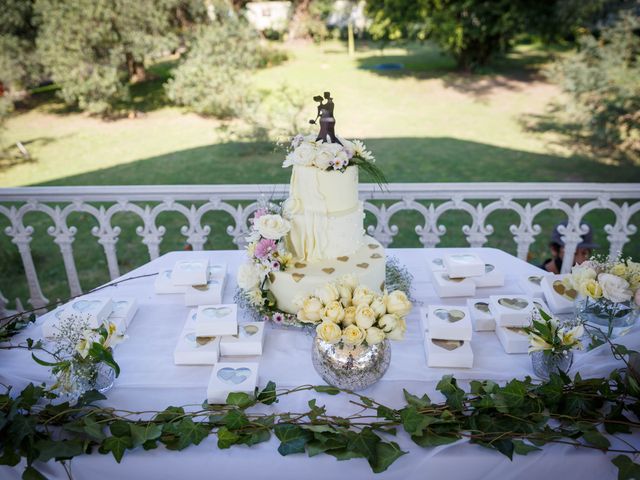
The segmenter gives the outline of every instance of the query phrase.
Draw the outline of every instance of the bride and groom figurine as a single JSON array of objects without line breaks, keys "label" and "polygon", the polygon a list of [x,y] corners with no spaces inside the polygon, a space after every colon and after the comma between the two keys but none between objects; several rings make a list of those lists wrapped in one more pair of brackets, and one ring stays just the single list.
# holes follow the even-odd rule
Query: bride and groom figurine
[{"label": "bride and groom figurine", "polygon": [[334,104],[329,92],[324,92],[324,96],[313,96],[314,101],[318,102],[316,119],[310,120],[309,123],[315,125],[319,117],[320,131],[316,139],[324,142],[328,141],[342,145],[336,136],[335,131],[335,125],[336,121],[333,115],[334,109]]}]

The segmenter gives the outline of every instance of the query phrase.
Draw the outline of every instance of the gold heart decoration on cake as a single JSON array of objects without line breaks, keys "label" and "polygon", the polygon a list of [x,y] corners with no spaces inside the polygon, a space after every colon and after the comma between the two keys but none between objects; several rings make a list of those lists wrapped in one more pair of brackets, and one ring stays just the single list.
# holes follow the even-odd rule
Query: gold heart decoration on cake
[{"label": "gold heart decoration on cake", "polygon": [[304,274],[296,273],[292,273],[292,277],[295,282],[300,282],[305,276]]},{"label": "gold heart decoration on cake", "polygon": [[341,256],[336,258],[338,259],[336,260],[343,262],[347,262],[349,259],[349,257],[347,256]]},{"label": "gold heart decoration on cake", "polygon": [[451,340],[431,339],[432,343],[437,346],[441,348],[445,349],[449,351],[452,351],[463,346],[464,341],[456,340]]},{"label": "gold heart decoration on cake", "polygon": [[465,279],[461,277],[456,278],[450,277],[447,273],[443,273],[442,276],[443,279],[447,281],[454,282],[458,283],[463,281]]},{"label": "gold heart decoration on cake", "polygon": [[521,310],[527,307],[529,303],[525,300],[520,298],[508,298],[499,298],[498,302],[501,306],[515,310]]},{"label": "gold heart decoration on cake", "polygon": [[380,290],[383,291],[385,290],[385,282],[383,281],[380,286]]},{"label": "gold heart decoration on cake", "polygon": [[481,312],[489,314],[490,313],[489,304],[485,302],[478,302],[474,304],[474,307]]},{"label": "gold heart decoration on cake", "polygon": [[305,268],[307,265],[305,263],[301,262],[295,262],[294,265],[295,268]]},{"label": "gold heart decoration on cake", "polygon": [[333,273],[335,270],[335,268],[327,267],[328,268],[323,268],[322,271],[329,275]]},{"label": "gold heart decoration on cake", "polygon": [[268,275],[269,280],[271,284],[274,284],[276,280],[276,277],[274,273],[272,272],[271,271]]},{"label": "gold heart decoration on cake", "polygon": [[379,248],[379,245],[377,244],[368,244],[368,247],[371,249],[375,249]]},{"label": "gold heart decoration on cake", "polygon": [[577,291],[573,289],[567,287],[559,280],[553,281],[553,288],[555,292],[571,301],[575,300],[577,296]]},{"label": "gold heart decoration on cake", "polygon": [[437,309],[433,312],[437,317],[443,320],[451,323],[455,323],[463,319],[466,315],[461,310],[455,309],[448,310],[444,309]]},{"label": "gold heart decoration on cake", "polygon": [[382,255],[378,253],[375,253],[371,255],[370,258],[374,259],[378,259],[382,258]]},{"label": "gold heart decoration on cake", "polygon": [[528,279],[528,281],[532,283],[537,285],[541,285],[542,277],[543,276],[529,276]]},{"label": "gold heart decoration on cake", "polygon": [[528,336],[528,334],[523,328],[519,327],[506,327],[506,328],[514,333],[519,335]]},{"label": "gold heart decoration on cake", "polygon": [[358,267],[363,269],[367,269],[369,266],[369,264],[365,262],[361,263],[360,263],[356,265]]}]

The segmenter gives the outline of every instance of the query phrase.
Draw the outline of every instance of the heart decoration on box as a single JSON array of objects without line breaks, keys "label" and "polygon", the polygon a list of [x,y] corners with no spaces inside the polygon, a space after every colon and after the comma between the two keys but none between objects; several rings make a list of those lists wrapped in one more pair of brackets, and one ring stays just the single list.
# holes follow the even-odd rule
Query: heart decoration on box
[{"label": "heart decoration on box", "polygon": [[163,276],[169,279],[171,279],[171,277],[172,271],[170,270],[167,270],[163,271]]},{"label": "heart decoration on box", "polygon": [[112,313],[118,314],[125,313],[126,307],[128,305],[128,301],[116,301],[112,304],[113,306]]},{"label": "heart decoration on box", "polygon": [[203,269],[204,265],[203,263],[197,262],[182,262],[177,265],[178,270],[191,271],[195,271]]},{"label": "heart decoration on box", "polygon": [[200,291],[208,291],[209,289],[209,285],[207,284],[203,284],[205,285],[194,285],[193,288]]},{"label": "heart decoration on box", "polygon": [[489,304],[485,302],[478,302],[474,304],[474,307],[478,310],[484,313],[489,314],[490,312]]},{"label": "heart decoration on box", "polygon": [[444,263],[442,258],[436,258],[432,260],[432,263],[436,265],[441,267],[444,266]]},{"label": "heart decoration on box", "polygon": [[457,277],[459,278],[450,277],[449,274],[445,273],[443,275],[442,273],[442,278],[446,281],[448,281],[458,283],[463,281],[464,279],[465,278]]},{"label": "heart decoration on box", "polygon": [[251,369],[243,367],[238,368],[225,367],[217,371],[217,377],[221,380],[225,382],[230,384],[237,385],[243,382],[249,378],[251,374]]},{"label": "heart decoration on box", "polygon": [[438,309],[433,312],[437,317],[443,320],[448,322],[453,323],[457,322],[463,319],[466,315],[460,310],[454,309],[450,310],[442,309]]},{"label": "heart decoration on box", "polygon": [[229,307],[207,307],[202,310],[202,314],[207,317],[212,318],[223,318],[229,315],[233,310]]},{"label": "heart decoration on box", "polygon": [[529,276],[528,279],[529,282],[535,284],[539,286],[541,285],[542,277],[543,276]]},{"label": "heart decoration on box", "polygon": [[528,334],[523,328],[519,327],[506,327],[506,328],[514,333],[519,335],[528,336]]},{"label": "heart decoration on box", "polygon": [[185,336],[187,340],[196,344],[196,348],[202,346],[204,346],[214,341],[216,337],[215,336],[209,337],[199,337],[194,333],[190,333]]},{"label": "heart decoration on box", "polygon": [[437,346],[441,348],[445,349],[449,351],[452,351],[463,346],[464,341],[456,340],[451,340],[431,339],[432,343]]},{"label": "heart decoration on box", "polygon": [[554,291],[563,297],[571,301],[575,300],[577,296],[577,291],[573,289],[567,287],[559,280],[553,281],[553,287]]},{"label": "heart decoration on box", "polygon": [[485,274],[487,274],[491,272],[495,269],[494,265],[490,264],[485,264]]},{"label": "heart decoration on box", "polygon": [[242,326],[239,330],[240,334],[240,336],[248,338],[258,333],[259,332],[259,328],[257,326],[253,325],[244,325],[246,326]]},{"label": "heart decoration on box", "polygon": [[501,298],[497,301],[501,306],[515,310],[522,310],[529,305],[528,301],[520,298]]},{"label": "heart decoration on box", "polygon": [[456,255],[451,255],[449,258],[453,261],[459,263],[467,263],[467,264],[476,262],[478,260],[475,256],[467,254],[454,254]]},{"label": "heart decoration on box", "polygon": [[72,307],[73,309],[82,313],[85,312],[90,311],[98,305],[102,304],[102,301],[98,300],[80,300],[73,303]]}]

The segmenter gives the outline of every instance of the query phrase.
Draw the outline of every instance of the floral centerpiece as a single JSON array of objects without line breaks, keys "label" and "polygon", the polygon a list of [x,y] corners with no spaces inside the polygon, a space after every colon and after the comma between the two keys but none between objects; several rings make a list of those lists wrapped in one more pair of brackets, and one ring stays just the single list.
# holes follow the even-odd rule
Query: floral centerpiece
[{"label": "floral centerpiece", "polygon": [[567,372],[571,366],[573,359],[573,349],[583,349],[581,338],[584,334],[584,329],[581,324],[573,327],[562,326],[558,319],[539,309],[530,326],[523,329],[528,333],[530,342],[529,353],[531,355],[534,372],[541,378],[548,379],[551,373],[559,371]]},{"label": "floral centerpiece", "polygon": [[312,360],[317,371],[329,384],[354,390],[363,389],[379,380],[388,368],[391,353],[388,340],[402,340],[406,329],[406,317],[412,309],[412,303],[403,291],[398,290],[380,295],[366,287],[358,284],[357,278],[350,274],[341,277],[337,282],[329,283],[318,289],[311,295],[297,300],[299,310],[297,315],[299,322],[315,325],[316,337],[312,351]]},{"label": "floral centerpiece", "polygon": [[90,327],[88,320],[81,315],[71,315],[60,321],[57,332],[52,340],[53,350],[42,349],[50,354],[55,361],[45,361],[33,355],[34,360],[42,365],[52,367],[51,371],[57,380],[51,389],[69,398],[77,398],[87,391],[95,389],[103,393],[113,386],[114,378],[119,375],[120,369],[113,356],[113,347],[124,340],[125,336],[117,333],[115,324],[110,322],[97,328]]},{"label": "floral centerpiece", "polygon": [[575,289],[580,296],[577,301],[577,315],[580,320],[594,326],[604,335],[611,338],[625,334],[636,321],[640,302],[640,263],[633,262],[629,259],[623,260],[617,259],[612,261],[594,258],[577,266],[573,267],[572,272],[563,279],[565,286]]}]

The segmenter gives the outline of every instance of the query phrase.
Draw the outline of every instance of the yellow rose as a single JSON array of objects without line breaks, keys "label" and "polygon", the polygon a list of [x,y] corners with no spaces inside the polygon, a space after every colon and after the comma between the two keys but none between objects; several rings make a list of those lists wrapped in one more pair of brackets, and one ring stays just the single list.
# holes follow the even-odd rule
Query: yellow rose
[{"label": "yellow rose", "polygon": [[394,340],[403,340],[406,329],[406,323],[404,319],[405,318],[397,317],[397,321],[396,326],[392,331],[386,334],[387,338]]},{"label": "yellow rose", "polygon": [[358,286],[353,290],[352,304],[356,306],[365,305],[367,306],[370,305],[374,298],[374,294],[371,290],[364,286]]},{"label": "yellow rose", "polygon": [[378,324],[382,330],[386,333],[390,332],[396,328],[399,318],[396,314],[385,314],[378,320]]},{"label": "yellow rose", "polygon": [[328,343],[333,344],[338,343],[341,339],[342,335],[342,331],[340,327],[335,323],[330,321],[326,322],[326,321],[319,324],[316,328],[316,332],[320,339]]},{"label": "yellow rose", "polygon": [[596,280],[592,279],[583,284],[583,290],[580,291],[581,295],[590,297],[594,299],[598,299],[602,297],[603,292],[601,286]]},{"label": "yellow rose", "polygon": [[300,310],[304,313],[304,317],[309,322],[315,323],[321,320],[321,315],[323,311],[324,307],[321,301],[316,297],[312,296],[307,298],[303,301],[302,310]]},{"label": "yellow rose", "polygon": [[328,321],[336,323],[339,323],[344,319],[345,313],[341,303],[338,301],[333,301],[325,307],[322,317],[322,321]]},{"label": "yellow rose", "polygon": [[345,326],[355,324],[356,320],[356,307],[354,306],[349,306],[344,309],[344,317],[341,323]]},{"label": "yellow rose", "polygon": [[612,274],[620,277],[624,277],[625,276],[627,272],[627,268],[625,264],[623,263],[618,263],[611,267],[610,272]]},{"label": "yellow rose", "polygon": [[412,303],[408,300],[407,296],[404,292],[400,290],[396,290],[387,295],[386,300],[386,309],[388,313],[396,314],[402,317],[406,316],[410,312],[412,308]]},{"label": "yellow rose", "polygon": [[338,284],[337,288],[339,293],[340,301],[344,307],[349,307],[352,303],[352,289],[346,285]]},{"label": "yellow rose", "polygon": [[343,330],[342,335],[342,339],[347,345],[351,345],[356,346],[362,344],[365,339],[366,334],[365,330],[361,328],[356,325],[349,325]]},{"label": "yellow rose", "polygon": [[345,274],[340,277],[338,281],[339,285],[345,286],[350,288],[352,291],[356,289],[358,285],[359,284],[358,279],[355,275],[351,274]]},{"label": "yellow rose", "polygon": [[338,300],[339,296],[338,290],[336,286],[332,283],[328,283],[315,291],[315,296],[321,300],[325,305],[327,305],[336,300]]},{"label": "yellow rose", "polygon": [[369,345],[373,345],[381,343],[386,337],[385,333],[381,329],[374,327],[372,327],[366,330],[366,340]]},{"label": "yellow rose", "polygon": [[356,310],[356,315],[355,317],[357,326],[364,329],[370,328],[374,324],[376,319],[376,315],[373,309],[366,305],[359,305]]},{"label": "yellow rose", "polygon": [[383,298],[378,296],[374,298],[370,305],[371,309],[375,312],[376,316],[379,317],[383,316],[386,312],[386,306],[384,301]]}]

